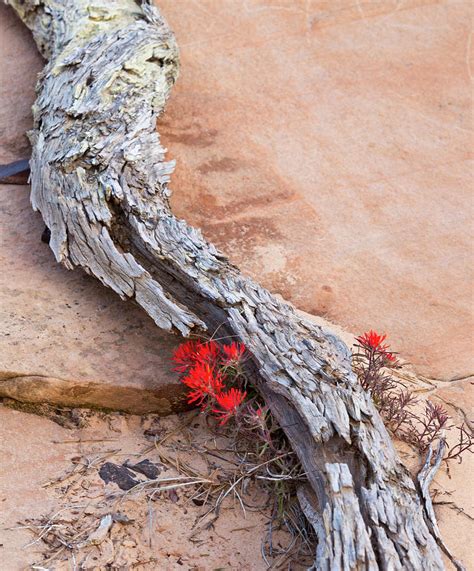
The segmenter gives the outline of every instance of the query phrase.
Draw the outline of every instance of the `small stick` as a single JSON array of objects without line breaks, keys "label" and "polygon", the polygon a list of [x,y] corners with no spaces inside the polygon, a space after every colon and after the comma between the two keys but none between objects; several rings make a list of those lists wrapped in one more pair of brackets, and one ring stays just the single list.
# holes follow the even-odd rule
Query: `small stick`
[{"label": "small stick", "polygon": [[445,544],[442,539],[429,490],[429,487],[443,459],[446,446],[445,438],[441,438],[436,453],[433,466],[431,462],[433,451],[431,444],[429,446],[425,462],[417,477],[424,506],[428,525],[435,538],[438,545],[454,565],[457,571],[466,571],[466,569],[460,561],[456,559]]},{"label": "small stick", "polygon": [[0,165],[0,184],[18,184],[22,185],[27,183],[30,170],[29,159],[21,159],[4,165]]},{"label": "small stick", "polygon": [[51,441],[55,444],[63,444],[76,443],[97,442],[118,441],[118,439],[116,438],[103,438],[101,439],[86,439],[64,440],[60,441],[56,440]]}]

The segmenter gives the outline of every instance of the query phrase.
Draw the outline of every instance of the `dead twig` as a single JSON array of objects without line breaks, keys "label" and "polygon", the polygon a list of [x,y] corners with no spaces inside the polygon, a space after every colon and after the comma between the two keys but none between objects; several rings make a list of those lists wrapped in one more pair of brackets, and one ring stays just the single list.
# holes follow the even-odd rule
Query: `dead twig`
[{"label": "dead twig", "polygon": [[431,444],[429,445],[427,455],[423,466],[417,477],[418,482],[425,510],[426,517],[428,525],[439,546],[453,564],[458,571],[467,571],[461,562],[454,557],[442,539],[429,490],[429,487],[442,462],[446,446],[446,442],[443,435],[438,444],[433,464],[432,462],[433,450]]}]

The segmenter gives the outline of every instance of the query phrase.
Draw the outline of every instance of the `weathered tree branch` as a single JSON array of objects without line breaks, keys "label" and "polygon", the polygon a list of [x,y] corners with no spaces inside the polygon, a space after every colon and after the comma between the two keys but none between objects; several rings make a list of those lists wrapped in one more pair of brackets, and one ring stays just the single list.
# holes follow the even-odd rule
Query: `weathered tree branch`
[{"label": "weathered tree branch", "polygon": [[295,314],[292,308],[240,273],[201,233],[173,215],[168,204],[168,181],[174,165],[166,160],[155,125],[178,73],[178,51],[172,34],[155,7],[127,0],[9,0],[31,31],[41,52],[48,60],[39,81],[34,112],[35,125],[31,135],[33,150],[31,162],[32,202],[51,231],[50,245],[58,261],[70,268],[80,266],[122,296],[136,300],[161,328],[184,335],[217,329],[246,343],[252,355],[252,377],[294,447],[308,475],[309,488],[298,493],[304,511],[317,532],[319,542],[314,565],[317,570],[378,569],[438,570],[444,568],[436,541],[425,520],[422,505],[412,479],[398,459],[390,439],[368,395],[361,390],[352,371],[350,354],[343,342]]}]

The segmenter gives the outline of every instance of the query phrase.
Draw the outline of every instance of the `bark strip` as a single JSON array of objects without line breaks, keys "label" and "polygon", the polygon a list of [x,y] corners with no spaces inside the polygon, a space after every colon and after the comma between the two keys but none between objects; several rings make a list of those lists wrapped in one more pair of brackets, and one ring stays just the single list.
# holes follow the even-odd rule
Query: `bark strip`
[{"label": "bark strip", "polygon": [[398,459],[390,439],[368,395],[362,391],[352,371],[349,350],[340,340],[295,314],[294,310],[244,275],[196,229],[174,216],[170,209],[168,181],[174,165],[166,160],[155,125],[178,74],[178,52],[174,37],[156,8],[129,0],[9,0],[32,33],[47,62],[38,84],[31,137],[33,152],[31,160],[32,206],[40,211],[51,232],[50,246],[59,262],[70,268],[81,267],[123,297],[135,300],[161,328],[187,335],[215,330],[243,341],[252,353],[252,378],[283,427],[308,474],[310,490],[300,492],[301,503],[319,538],[314,570],[438,570],[444,568],[437,542],[425,520],[422,504],[412,479]]}]

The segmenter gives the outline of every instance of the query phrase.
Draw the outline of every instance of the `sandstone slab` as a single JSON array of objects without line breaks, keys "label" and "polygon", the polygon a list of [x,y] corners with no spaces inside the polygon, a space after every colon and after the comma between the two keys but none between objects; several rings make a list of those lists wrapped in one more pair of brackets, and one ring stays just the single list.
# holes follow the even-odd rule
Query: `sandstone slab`
[{"label": "sandstone slab", "polygon": [[171,355],[180,340],[160,331],[146,314],[130,303],[125,302],[94,279],[79,271],[69,271],[56,263],[47,245],[40,240],[44,225],[39,214],[33,212],[29,203],[29,187],[0,185],[0,309],[0,395],[31,402],[48,402],[70,406],[91,406],[123,410],[136,413],[157,412],[164,414],[183,408],[182,391],[172,370]]},{"label": "sandstone slab", "polygon": [[[371,327],[389,331],[395,348],[424,375],[449,380],[472,373],[472,201],[469,197],[472,175],[469,152],[472,131],[470,87],[471,74],[469,3],[432,4],[423,1],[345,4],[338,5],[316,2],[221,2],[200,0],[186,6],[165,0],[159,4],[177,35],[182,55],[182,73],[158,130],[178,165],[172,181],[174,210],[198,226],[246,271],[302,309],[326,317],[355,332]],[[132,411],[170,410],[169,400],[176,396],[169,360],[176,341],[158,332],[148,318],[84,275],[58,267],[40,237],[43,228],[40,217],[30,211],[27,187],[0,186],[2,251],[0,368],[4,395],[41,401],[47,393],[54,402],[127,408]],[[27,31],[9,8],[0,4],[0,162],[20,159],[29,153],[25,132],[29,129],[36,76],[43,64]]]},{"label": "sandstone slab", "polygon": [[389,332],[395,346],[423,375],[447,380],[473,373],[473,250],[472,149],[472,2],[429,2],[422,0],[371,2],[339,2],[260,0],[242,2],[202,0],[187,4],[164,0],[159,5],[176,34],[181,51],[182,71],[158,130],[177,166],[172,182],[174,210],[199,227],[243,269],[306,312],[324,316],[355,333],[371,328]]},{"label": "sandstone slab", "polygon": [[[41,241],[44,225],[39,214],[33,212],[29,200],[29,186],[0,185],[0,323],[0,396],[36,403],[45,401],[66,406],[91,406],[123,410],[136,413],[157,412],[164,414],[183,408],[182,391],[172,370],[171,355],[179,340],[158,330],[152,321],[136,307],[120,300],[117,296],[84,273],[67,271],[56,263],[47,245]],[[37,73],[43,68],[43,61],[37,52],[30,33],[8,6],[0,5],[0,162],[5,163],[29,156],[30,152],[26,134],[32,123],[31,109]]]}]

